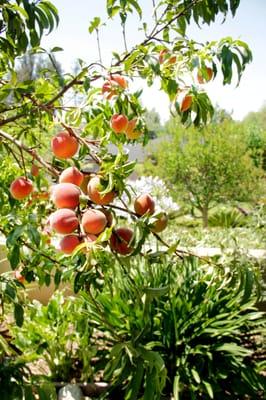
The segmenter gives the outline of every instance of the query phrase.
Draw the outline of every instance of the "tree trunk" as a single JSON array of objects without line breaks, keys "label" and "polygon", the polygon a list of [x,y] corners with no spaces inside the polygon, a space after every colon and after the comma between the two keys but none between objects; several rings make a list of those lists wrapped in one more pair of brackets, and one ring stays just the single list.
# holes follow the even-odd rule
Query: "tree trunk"
[{"label": "tree trunk", "polygon": [[204,228],[208,228],[208,207],[203,207],[202,210],[202,216],[203,226]]}]

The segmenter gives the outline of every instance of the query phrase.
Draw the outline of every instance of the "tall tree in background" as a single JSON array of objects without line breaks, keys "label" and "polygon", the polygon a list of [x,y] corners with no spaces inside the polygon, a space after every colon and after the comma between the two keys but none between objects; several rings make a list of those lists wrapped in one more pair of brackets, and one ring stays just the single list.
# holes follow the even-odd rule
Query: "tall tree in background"
[{"label": "tall tree in background", "polygon": [[168,125],[168,140],[158,144],[152,155],[153,167],[149,169],[170,183],[175,193],[201,212],[204,227],[208,227],[208,218],[209,210],[218,203],[229,201],[245,201],[255,197],[260,181],[260,170],[253,166],[245,144],[241,137],[238,126],[232,122],[225,122],[221,124],[214,124],[200,131],[193,129],[184,130],[174,119]]},{"label": "tall tree in background", "polygon": [[266,104],[257,112],[252,112],[247,115],[244,119],[241,124],[243,131],[243,135],[245,138],[252,158],[254,163],[257,167],[261,166],[265,172],[266,170]]}]

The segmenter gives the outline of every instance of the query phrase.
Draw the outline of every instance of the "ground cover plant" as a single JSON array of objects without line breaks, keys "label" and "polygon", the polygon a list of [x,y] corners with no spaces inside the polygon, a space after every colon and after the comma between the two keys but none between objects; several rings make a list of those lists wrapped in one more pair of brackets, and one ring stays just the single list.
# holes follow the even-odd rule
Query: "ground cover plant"
[{"label": "ground cover plant", "polygon": [[[231,84],[234,75],[238,83],[252,56],[248,44],[230,37],[201,44],[186,36],[189,23],[210,24],[219,16],[235,15],[240,0],[226,1],[188,0],[152,2],[148,24],[140,1],[108,0],[104,4],[108,21],[117,17],[121,24],[121,37],[125,48],[121,55],[114,51],[109,64],[103,65],[100,36],[103,21],[97,16],[89,23],[89,33],[95,36],[99,52],[98,59],[87,64],[80,59],[76,74],[62,72],[55,59],[56,47],[48,51],[41,47],[42,35],[51,33],[59,22],[58,12],[50,1],[17,0],[13,2],[2,1],[0,50],[1,54],[0,120],[1,202],[0,231],[6,241],[7,257],[14,274],[1,276],[0,297],[2,307],[0,341],[1,360],[0,383],[6,399],[56,398],[55,390],[48,384],[53,380],[89,380],[93,384],[98,380],[106,380],[107,386],[100,398],[143,399],[178,398],[258,398],[263,395],[262,361],[255,357],[259,352],[264,318],[255,308],[258,298],[257,277],[252,268],[234,263],[226,265],[198,259],[159,236],[168,226],[167,210],[162,210],[150,193],[133,194],[127,182],[137,163],[131,161],[123,145],[135,143],[146,144],[150,136],[145,121],[145,110],[141,101],[142,90],[134,90],[134,79],[141,79],[151,86],[157,80],[169,98],[173,114],[179,116],[182,123],[201,128],[209,122],[215,112],[204,86],[220,72],[223,84]],[[22,287],[32,282],[44,285],[70,283],[76,298],[66,299],[59,294],[50,300],[47,306],[27,303]],[[138,16],[143,38],[128,49],[126,27],[131,14]],[[34,74],[21,74],[21,57],[29,57],[33,63],[40,53],[50,61],[43,68],[35,66]],[[33,374],[29,364],[39,359],[45,359],[51,375]],[[158,243],[157,248],[146,246],[151,237]],[[130,218],[121,218],[121,211]],[[117,151],[110,151],[110,143]]]}]

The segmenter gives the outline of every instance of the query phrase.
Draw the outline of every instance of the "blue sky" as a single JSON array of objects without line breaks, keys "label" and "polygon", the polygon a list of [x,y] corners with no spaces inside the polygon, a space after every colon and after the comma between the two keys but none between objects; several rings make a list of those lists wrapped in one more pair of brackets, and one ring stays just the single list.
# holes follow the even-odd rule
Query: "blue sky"
[{"label": "blue sky", "polygon": [[[233,116],[237,119],[241,119],[250,111],[257,111],[266,100],[266,0],[241,0],[240,6],[234,19],[228,17],[225,23],[221,24],[220,21],[210,26],[204,26],[200,29],[193,25],[189,29],[189,36],[202,42],[219,39],[226,36],[230,36],[246,41],[249,45],[253,54],[253,62],[247,68],[238,89],[233,85],[224,87],[220,78],[205,86],[213,102],[218,104],[229,111],[233,110]],[[73,66],[75,59],[80,58],[87,62],[91,62],[98,58],[95,36],[88,33],[89,22],[96,16],[100,16],[103,21],[107,20],[105,12],[105,0],[51,0],[59,9],[60,23],[58,29],[44,39],[43,47],[50,48],[57,46],[64,48],[64,53],[58,53],[58,58],[66,70]],[[123,51],[121,28],[118,20],[114,20],[101,30],[101,46],[104,62],[108,67],[111,51]],[[143,104],[149,108],[154,107],[165,121],[169,114],[168,98],[155,87],[151,89],[144,89],[143,98]],[[138,18],[134,16],[130,18],[127,34],[128,47],[141,40],[142,36],[137,29]],[[149,5],[153,2],[149,0],[141,0],[140,2],[144,7],[144,20],[149,21]]]}]

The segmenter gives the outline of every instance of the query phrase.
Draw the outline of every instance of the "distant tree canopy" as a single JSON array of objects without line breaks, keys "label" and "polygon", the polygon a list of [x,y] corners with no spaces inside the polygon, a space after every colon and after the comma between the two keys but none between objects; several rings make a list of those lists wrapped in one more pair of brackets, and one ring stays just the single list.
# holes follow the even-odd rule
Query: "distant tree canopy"
[{"label": "distant tree canopy", "polygon": [[208,226],[208,212],[216,203],[232,200],[249,200],[255,195],[259,180],[260,170],[254,166],[249,156],[246,144],[241,138],[241,133],[237,124],[227,121],[221,124],[213,124],[203,130],[187,129],[182,129],[175,119],[171,119],[166,126],[167,140],[160,142],[153,150],[150,161],[146,161],[146,170],[163,178],[170,184],[175,192],[186,201],[201,212],[204,226]]},{"label": "distant tree canopy", "polygon": [[60,64],[53,55],[49,54],[32,54],[30,51],[18,59],[16,68],[17,78],[19,82],[28,81],[38,78],[42,75],[50,75],[55,73],[61,76],[62,72],[62,68]]},{"label": "distant tree canopy", "polygon": [[254,163],[257,167],[261,166],[265,172],[266,170],[266,104],[264,104],[258,112],[250,112],[244,119],[241,124],[241,126],[245,135],[247,143],[249,149]]},{"label": "distant tree canopy", "polygon": [[145,120],[150,138],[155,138],[160,134],[163,129],[161,122],[159,113],[153,108],[151,110],[147,110],[145,114]]}]

